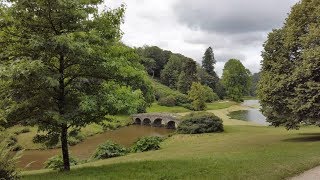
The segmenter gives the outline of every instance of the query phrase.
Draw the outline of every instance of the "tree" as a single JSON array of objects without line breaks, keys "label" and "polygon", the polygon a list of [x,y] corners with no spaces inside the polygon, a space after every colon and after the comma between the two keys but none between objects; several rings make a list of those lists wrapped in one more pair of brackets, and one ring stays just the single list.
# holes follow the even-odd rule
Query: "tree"
[{"label": "tree", "polygon": [[[147,71],[152,73],[148,73],[156,78],[160,78],[160,74],[165,65],[168,61],[172,53],[169,51],[163,50],[160,48],[156,46],[145,46],[142,48],[138,48],[138,51],[142,59],[148,58],[149,60],[144,63],[144,66],[150,71]],[[150,61],[153,62],[149,59],[153,59],[154,63],[155,61],[155,67],[154,64],[149,63]],[[152,71],[149,70],[152,69]]]},{"label": "tree", "polygon": [[250,78],[251,74],[249,70],[244,67],[242,63],[238,60],[234,59],[230,59],[225,65],[223,71],[222,79],[222,83],[226,89],[227,95],[227,96],[233,100],[238,102],[242,101],[242,97],[249,92],[249,89],[251,84]]},{"label": "tree", "polygon": [[179,79],[179,76],[183,70],[184,62],[185,57],[181,55],[176,54],[172,54],[168,62],[164,67],[164,68],[161,72],[161,81],[164,85],[168,86],[173,89],[177,89],[177,83]]},{"label": "tree", "polygon": [[268,38],[264,45],[261,78],[259,82],[259,88],[258,93],[260,100],[263,114],[267,117],[267,121],[276,126],[284,125],[289,129],[293,129],[298,128],[300,123],[314,124],[319,126],[320,114],[320,68],[320,40],[319,42],[320,34],[320,10],[320,2],[316,0],[302,0],[293,7],[283,27],[269,33]]},{"label": "tree", "polygon": [[216,76],[216,74],[214,70],[214,66],[216,62],[216,60],[215,60],[213,51],[211,47],[207,48],[204,54],[202,62],[202,66],[208,74],[212,76]]},{"label": "tree", "polygon": [[206,106],[205,101],[206,103],[207,96],[206,98],[206,93],[208,93],[206,87],[197,82],[193,82],[190,91],[188,93],[189,98],[192,100],[192,105],[194,110],[198,111],[205,110]]},{"label": "tree", "polygon": [[249,95],[251,96],[255,96],[257,95],[256,90],[257,92],[257,87],[260,77],[260,73],[254,73],[251,77],[251,79],[252,81]]},{"label": "tree", "polygon": [[193,82],[197,82],[197,69],[196,62],[193,60],[189,58],[186,58],[186,59],[183,66],[183,72],[180,74],[178,82],[178,90],[181,92],[186,94],[190,89]]},{"label": "tree", "polygon": [[[9,0],[10,6],[1,3],[0,12],[0,90],[0,116],[10,123],[17,123],[37,126],[39,131],[46,132],[46,138],[53,143],[61,142],[64,165],[64,170],[70,170],[68,143],[68,129],[77,129],[91,123],[100,121],[108,114],[137,112],[140,106],[145,107],[152,99],[151,85],[147,80],[145,73],[138,57],[133,50],[119,43],[121,36],[120,24],[123,22],[124,6],[111,10],[98,10],[98,6],[104,1],[100,0],[65,1],[55,0]],[[119,92],[122,96],[110,94]],[[143,101],[131,101],[137,98]]]}]

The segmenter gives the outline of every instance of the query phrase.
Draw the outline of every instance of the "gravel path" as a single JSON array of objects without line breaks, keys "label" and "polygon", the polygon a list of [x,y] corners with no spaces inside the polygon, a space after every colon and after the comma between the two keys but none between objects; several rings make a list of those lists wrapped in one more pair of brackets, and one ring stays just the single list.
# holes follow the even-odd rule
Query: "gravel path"
[{"label": "gravel path", "polygon": [[304,172],[304,173],[301,174],[290,179],[291,180],[320,180],[320,166],[318,166],[314,168]]}]

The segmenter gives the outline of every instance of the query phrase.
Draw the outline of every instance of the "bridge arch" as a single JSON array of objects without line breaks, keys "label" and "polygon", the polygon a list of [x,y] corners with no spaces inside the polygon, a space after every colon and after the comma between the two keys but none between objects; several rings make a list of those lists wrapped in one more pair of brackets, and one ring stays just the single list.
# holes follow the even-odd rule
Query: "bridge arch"
[{"label": "bridge arch", "polygon": [[151,120],[149,118],[145,118],[142,123],[144,125],[151,126]]},{"label": "bridge arch", "polygon": [[135,118],[135,120],[134,124],[141,124],[141,119],[139,118]]},{"label": "bridge arch", "polygon": [[166,127],[169,129],[175,129],[176,127],[176,122],[174,121],[170,121],[168,122]]},{"label": "bridge arch", "polygon": [[156,118],[153,122],[153,124],[152,125],[156,127],[161,127],[163,123],[161,122],[164,121],[160,118]]}]

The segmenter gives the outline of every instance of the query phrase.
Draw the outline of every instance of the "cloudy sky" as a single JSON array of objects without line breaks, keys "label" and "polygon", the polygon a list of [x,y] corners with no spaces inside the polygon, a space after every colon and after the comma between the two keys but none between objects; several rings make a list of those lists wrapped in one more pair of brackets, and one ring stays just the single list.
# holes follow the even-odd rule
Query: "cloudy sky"
[{"label": "cloudy sky", "polygon": [[233,58],[239,59],[252,72],[258,72],[260,68],[262,45],[266,39],[267,35],[272,29],[281,27],[287,15],[290,11],[290,7],[299,1],[297,0],[106,0],[105,5],[111,8],[117,7],[122,3],[126,4],[127,9],[126,13],[125,22],[122,26],[122,30],[124,33],[123,42],[128,45],[137,47],[145,45],[155,45],[161,48],[190,57],[200,63],[205,49],[210,46],[213,48],[217,62],[215,71],[221,76],[224,64],[228,59]]}]

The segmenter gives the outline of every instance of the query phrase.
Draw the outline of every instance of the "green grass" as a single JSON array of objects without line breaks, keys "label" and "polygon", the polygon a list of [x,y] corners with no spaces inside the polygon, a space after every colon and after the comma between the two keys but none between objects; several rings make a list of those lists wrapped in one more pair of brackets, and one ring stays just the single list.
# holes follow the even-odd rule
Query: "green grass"
[{"label": "green grass", "polygon": [[279,128],[256,126],[225,126],[225,133],[194,135],[174,135],[162,143],[161,150],[142,153],[136,153],[121,157],[98,161],[85,164],[75,167],[70,173],[61,173],[45,170],[25,172],[23,179],[269,179],[283,179],[294,175],[320,164],[320,135],[318,127],[303,127],[298,131],[287,131],[283,127]]},{"label": "green grass", "polygon": [[158,105],[157,103],[153,103],[151,107],[147,108],[147,112],[151,113],[154,112],[162,112],[175,113],[190,112],[191,110],[185,108],[180,106],[176,106],[170,107]]},{"label": "green grass", "polygon": [[207,104],[207,109],[205,110],[214,110],[227,108],[232,106],[238,104],[238,103],[231,101],[216,101],[218,102],[208,103]]}]

